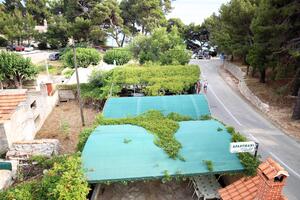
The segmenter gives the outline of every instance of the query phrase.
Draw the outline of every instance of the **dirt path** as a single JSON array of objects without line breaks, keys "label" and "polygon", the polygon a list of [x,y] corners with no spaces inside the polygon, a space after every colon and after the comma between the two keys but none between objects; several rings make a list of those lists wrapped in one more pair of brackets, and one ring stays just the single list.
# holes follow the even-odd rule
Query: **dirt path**
[{"label": "dirt path", "polygon": [[[60,103],[57,107],[56,106],[50,115],[49,115],[44,124],[36,136],[37,139],[42,138],[54,138],[59,140],[61,144],[61,152],[62,154],[75,152],[78,141],[78,137],[80,132],[83,128],[81,124],[80,113],[79,107],[78,103],[74,101]],[[92,124],[97,113],[94,109],[88,108],[84,108],[84,113],[86,124],[86,126],[90,126]]]}]

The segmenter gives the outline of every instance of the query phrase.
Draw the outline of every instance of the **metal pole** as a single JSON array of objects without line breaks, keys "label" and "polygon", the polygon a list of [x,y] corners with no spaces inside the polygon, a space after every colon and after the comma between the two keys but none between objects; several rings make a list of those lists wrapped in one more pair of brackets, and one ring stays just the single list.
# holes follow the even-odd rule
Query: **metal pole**
[{"label": "metal pole", "polygon": [[76,58],[76,52],[75,41],[74,44],[73,50],[74,56],[74,64],[76,76],[77,84],[77,95],[80,107],[80,112],[82,124],[82,126],[85,126],[85,124],[83,112],[83,108],[81,99],[80,94],[80,87],[79,78],[77,65]]},{"label": "metal pole", "polygon": [[256,158],[257,156],[259,144],[260,143],[256,142],[254,143],[256,144],[254,157]]}]

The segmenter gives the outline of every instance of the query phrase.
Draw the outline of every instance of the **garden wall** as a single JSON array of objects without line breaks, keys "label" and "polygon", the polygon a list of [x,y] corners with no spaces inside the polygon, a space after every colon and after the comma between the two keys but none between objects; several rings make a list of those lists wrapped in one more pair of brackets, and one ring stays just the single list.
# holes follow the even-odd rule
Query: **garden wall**
[{"label": "garden wall", "polygon": [[239,90],[243,96],[259,109],[261,111],[264,113],[270,112],[269,111],[269,105],[261,101],[249,88],[245,82],[245,79],[246,73],[241,70],[241,68],[236,65],[232,63],[226,62],[224,62],[224,69],[231,73],[235,78],[239,80],[238,86]]},{"label": "garden wall", "polygon": [[[8,120],[4,121],[0,123],[0,153],[4,153],[11,145],[14,142],[19,141],[30,140],[34,139],[35,135],[39,130],[48,116],[56,105],[58,101],[58,92],[54,92],[51,97],[47,95],[47,89],[45,85],[41,85],[40,90],[36,91],[26,91],[26,101],[19,104]],[[5,90],[2,92],[6,92]]]}]

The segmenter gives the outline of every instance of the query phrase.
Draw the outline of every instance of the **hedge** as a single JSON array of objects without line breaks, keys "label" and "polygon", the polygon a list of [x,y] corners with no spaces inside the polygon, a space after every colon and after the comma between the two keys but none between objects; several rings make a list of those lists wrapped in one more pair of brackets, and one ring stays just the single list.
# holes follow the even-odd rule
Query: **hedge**
[{"label": "hedge", "polygon": [[111,49],[113,50],[108,50],[105,54],[103,58],[104,62],[106,62],[108,64],[114,64],[115,61],[116,65],[123,65],[127,63],[131,60],[132,56],[131,52],[127,50],[121,49]]},{"label": "hedge", "polygon": [[[97,65],[100,61],[101,60],[101,56],[99,52],[95,49],[91,48],[76,48],[76,56],[77,66],[86,68],[87,67],[90,65]],[[66,66],[73,68],[74,68],[74,58],[73,49],[70,49],[64,53],[62,57]]]}]

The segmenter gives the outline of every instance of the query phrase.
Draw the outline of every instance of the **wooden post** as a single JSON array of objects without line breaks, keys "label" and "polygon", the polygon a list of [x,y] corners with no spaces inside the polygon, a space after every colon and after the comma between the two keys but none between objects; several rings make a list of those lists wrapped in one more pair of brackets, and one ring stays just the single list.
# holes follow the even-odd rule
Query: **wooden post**
[{"label": "wooden post", "polygon": [[80,93],[80,84],[79,80],[78,69],[76,59],[76,50],[75,41],[74,43],[73,51],[74,55],[74,64],[76,76],[77,84],[77,95],[80,107],[80,112],[82,124],[82,126],[85,126],[85,122],[83,113],[83,109]]}]

